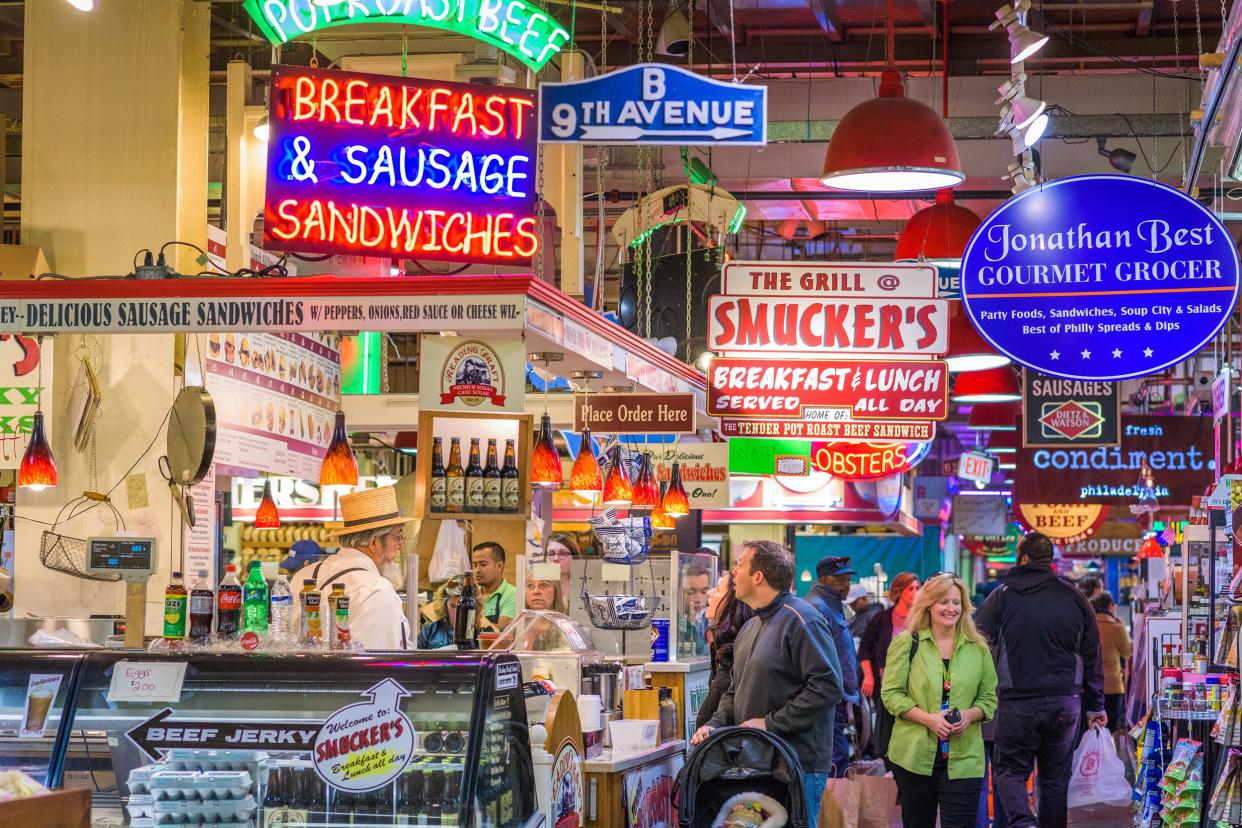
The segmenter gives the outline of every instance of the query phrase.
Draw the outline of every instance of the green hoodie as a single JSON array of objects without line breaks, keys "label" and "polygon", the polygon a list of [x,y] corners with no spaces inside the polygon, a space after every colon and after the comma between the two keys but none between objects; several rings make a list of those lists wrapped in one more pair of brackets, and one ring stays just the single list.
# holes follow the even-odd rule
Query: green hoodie
[{"label": "green hoodie", "polygon": [[[943,663],[930,630],[925,628],[919,632],[919,644],[912,663],[910,656],[911,635],[904,633],[893,639],[888,651],[881,692],[883,704],[896,717],[887,757],[897,765],[911,772],[928,776],[932,774],[938,743],[937,737],[924,726],[901,718],[902,714],[917,706],[924,712],[940,712],[944,670]],[[949,706],[964,711],[971,707],[980,707],[986,720],[993,717],[997,702],[996,692],[997,676],[990,651],[985,646],[971,641],[959,633],[950,662],[950,691]],[[985,768],[983,739],[980,723],[976,722],[950,740],[948,775],[950,779],[982,778]]]}]

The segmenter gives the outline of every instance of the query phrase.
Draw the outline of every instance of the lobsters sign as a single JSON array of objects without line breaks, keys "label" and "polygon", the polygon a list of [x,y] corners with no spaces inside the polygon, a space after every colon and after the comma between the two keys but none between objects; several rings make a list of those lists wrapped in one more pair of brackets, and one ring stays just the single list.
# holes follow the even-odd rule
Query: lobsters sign
[{"label": "lobsters sign", "polygon": [[1221,330],[1235,305],[1239,290],[1239,254],[1230,236],[1216,216],[1191,197],[1159,183],[1130,176],[1094,175],[1059,179],[1027,191],[1003,204],[978,227],[963,255],[961,275],[963,305],[976,328],[996,348],[1024,366],[1053,376],[1085,380],[1116,380],[1153,374],[1196,353]]}]

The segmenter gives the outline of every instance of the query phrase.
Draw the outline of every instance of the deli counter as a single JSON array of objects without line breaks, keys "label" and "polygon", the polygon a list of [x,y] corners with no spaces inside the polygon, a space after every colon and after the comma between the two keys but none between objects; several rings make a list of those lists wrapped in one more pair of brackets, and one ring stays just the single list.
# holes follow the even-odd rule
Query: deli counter
[{"label": "deli counter", "polygon": [[263,826],[429,824],[478,828],[532,828],[540,823],[519,662],[511,654],[430,652],[353,655],[155,654],[132,651],[68,652],[0,649],[0,769],[20,769],[50,786],[92,790],[92,825],[150,826],[180,824]]}]

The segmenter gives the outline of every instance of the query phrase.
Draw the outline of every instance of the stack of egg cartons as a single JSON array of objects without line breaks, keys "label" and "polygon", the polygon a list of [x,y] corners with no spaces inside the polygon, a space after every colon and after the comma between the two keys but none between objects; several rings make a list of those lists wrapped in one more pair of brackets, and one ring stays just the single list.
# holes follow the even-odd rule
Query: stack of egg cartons
[{"label": "stack of egg cartons", "polygon": [[256,751],[175,749],[170,751],[166,761],[135,769],[129,776],[130,799],[127,804],[132,828],[153,828],[166,825],[211,825],[223,828],[253,828],[256,808],[255,783],[259,762],[267,756]]}]

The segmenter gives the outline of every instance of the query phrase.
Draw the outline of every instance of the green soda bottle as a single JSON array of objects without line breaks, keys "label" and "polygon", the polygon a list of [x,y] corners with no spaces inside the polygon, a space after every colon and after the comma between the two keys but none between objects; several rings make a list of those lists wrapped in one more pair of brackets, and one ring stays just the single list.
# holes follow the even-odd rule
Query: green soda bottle
[{"label": "green soda bottle", "polygon": [[260,561],[252,561],[247,579],[243,585],[243,631],[264,634],[268,629],[268,587],[262,574]]}]

